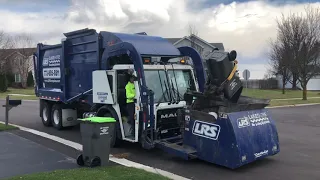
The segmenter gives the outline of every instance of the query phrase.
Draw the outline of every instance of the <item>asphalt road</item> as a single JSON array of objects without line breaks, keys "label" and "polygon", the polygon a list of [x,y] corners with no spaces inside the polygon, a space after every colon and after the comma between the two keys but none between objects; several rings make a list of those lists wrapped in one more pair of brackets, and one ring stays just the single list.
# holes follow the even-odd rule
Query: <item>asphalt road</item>
[{"label": "asphalt road", "polygon": [[[0,153],[0,179],[4,178],[8,178],[14,176],[18,176],[27,174],[51,171],[59,169],[72,169],[78,167],[74,159],[50,148],[46,147],[15,134],[13,134],[17,131],[11,132],[0,132],[0,140],[1,144]],[[50,154],[50,156],[47,155]]]},{"label": "asphalt road", "polygon": [[[125,153],[129,153],[128,159],[137,162],[171,172],[188,178],[201,180],[212,179],[235,179],[240,180],[244,179],[248,180],[267,179],[286,179],[295,180],[306,179],[311,180],[320,179],[320,105],[296,107],[285,108],[269,109],[276,121],[279,135],[281,152],[277,155],[254,163],[233,171],[225,168],[198,160],[186,161],[171,156],[159,150],[148,151],[140,148],[138,144],[133,144],[125,143],[119,148],[112,149],[112,154]],[[16,124],[41,131],[67,139],[76,142],[81,143],[79,129],[78,127],[61,131],[58,131],[53,128],[44,127],[39,116],[38,102],[24,101],[22,105],[10,111],[10,122]],[[4,108],[0,108],[0,120],[4,122]],[[5,104],[0,99],[0,105]]]}]

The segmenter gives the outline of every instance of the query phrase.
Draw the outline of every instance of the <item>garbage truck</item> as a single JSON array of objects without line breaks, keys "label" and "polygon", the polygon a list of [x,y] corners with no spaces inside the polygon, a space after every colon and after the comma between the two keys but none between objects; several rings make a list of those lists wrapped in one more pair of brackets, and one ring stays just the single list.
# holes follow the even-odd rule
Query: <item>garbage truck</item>
[{"label": "garbage truck", "polygon": [[[177,48],[165,39],[157,36],[150,36],[145,33],[130,34],[101,31],[87,28],[65,33],[61,43],[54,45],[45,45],[40,42],[34,55],[34,66],[36,83],[35,91],[40,103],[39,115],[44,126],[52,126],[59,130],[78,124],[78,119],[95,116],[102,117],[113,117],[116,121],[116,128],[111,137],[111,146],[115,147],[122,141],[128,141],[134,143],[140,143],[143,148],[147,149],[160,148],[167,152],[188,160],[197,158],[233,169],[265,157],[277,154],[280,150],[278,136],[274,121],[269,113],[264,107],[268,105],[268,101],[250,98],[241,96],[242,86],[239,77],[235,75],[236,65],[236,51],[228,52],[214,51],[206,63],[210,70],[208,74],[204,72],[203,61],[198,52],[191,47],[187,46]],[[128,113],[126,107],[126,92],[125,87],[131,75],[138,77],[134,83],[136,92],[134,117],[135,127],[134,136],[130,132],[131,126],[128,122]],[[192,59],[192,65],[187,63],[186,58]]]}]

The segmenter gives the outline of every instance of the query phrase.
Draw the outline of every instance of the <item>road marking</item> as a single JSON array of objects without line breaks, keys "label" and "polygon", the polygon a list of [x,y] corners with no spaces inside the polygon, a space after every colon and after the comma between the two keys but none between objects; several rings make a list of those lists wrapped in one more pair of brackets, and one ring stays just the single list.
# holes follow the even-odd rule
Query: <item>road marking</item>
[{"label": "road marking", "polygon": [[[144,170],[152,173],[159,174],[168,178],[175,180],[192,180],[187,178],[174,174],[170,172],[155,168],[138,163],[122,158],[117,158],[110,154],[110,161],[127,167],[131,167]],[[19,128],[19,129],[33,134],[49,139],[65,145],[80,151],[82,151],[82,145],[78,143],[71,141],[43,132],[32,129],[17,125],[9,123],[9,125],[15,126]],[[0,121],[0,123],[5,124],[4,122]]]}]

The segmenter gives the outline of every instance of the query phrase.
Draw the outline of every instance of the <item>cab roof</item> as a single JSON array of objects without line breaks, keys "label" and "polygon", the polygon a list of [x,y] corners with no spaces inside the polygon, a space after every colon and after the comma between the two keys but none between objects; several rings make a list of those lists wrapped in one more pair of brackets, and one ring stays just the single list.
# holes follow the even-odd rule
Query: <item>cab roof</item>
[{"label": "cab roof", "polygon": [[135,34],[115,33],[102,31],[101,34],[103,36],[104,40],[104,46],[108,46],[109,43],[114,44],[114,43],[127,42],[132,44],[137,50],[141,55],[152,56],[163,56],[174,57],[181,56],[181,54],[179,50],[172,44],[167,40],[161,37],[155,36],[151,36],[140,34]]}]

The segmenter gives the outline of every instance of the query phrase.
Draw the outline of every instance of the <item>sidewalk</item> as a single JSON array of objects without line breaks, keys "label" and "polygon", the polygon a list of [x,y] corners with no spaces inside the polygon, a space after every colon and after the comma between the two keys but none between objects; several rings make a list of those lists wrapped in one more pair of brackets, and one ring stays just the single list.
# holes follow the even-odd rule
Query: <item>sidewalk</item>
[{"label": "sidewalk", "polygon": [[21,137],[10,131],[6,131],[4,132],[0,132],[0,141],[1,145],[0,152],[0,179],[7,178],[15,176],[34,173],[41,172],[51,171],[61,169],[70,169],[78,167],[74,159],[61,153],[54,150],[46,147],[27,139]]}]

